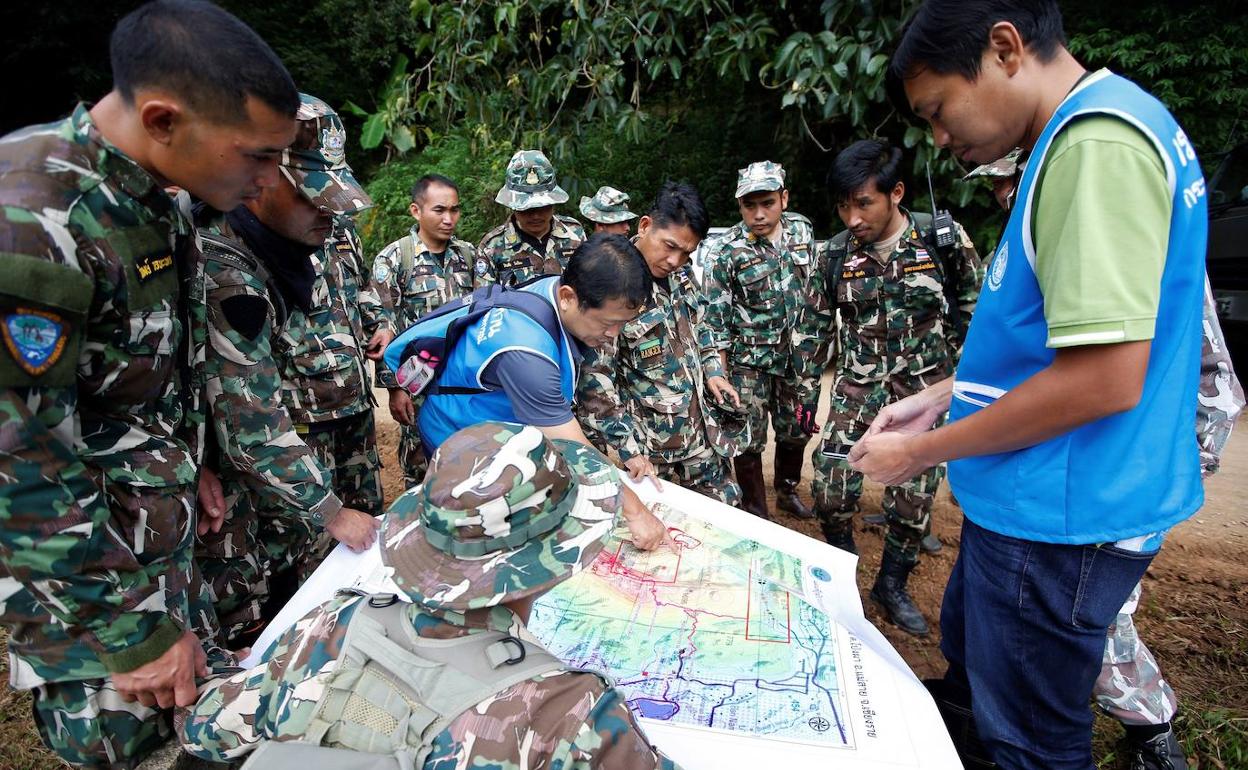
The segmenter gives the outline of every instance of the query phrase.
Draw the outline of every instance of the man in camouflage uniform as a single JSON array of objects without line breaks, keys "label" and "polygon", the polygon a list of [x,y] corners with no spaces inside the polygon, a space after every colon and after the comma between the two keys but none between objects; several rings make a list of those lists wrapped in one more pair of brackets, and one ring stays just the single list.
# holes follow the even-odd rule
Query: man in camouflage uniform
[{"label": "man in camouflage uniform", "polygon": [[[195,702],[195,678],[230,658],[204,642],[215,635],[215,620],[192,562],[199,458],[205,421],[200,400],[203,374],[203,333],[188,333],[204,310],[199,248],[189,217],[189,197],[172,198],[163,187],[170,183],[224,209],[277,182],[276,155],[291,141],[297,98],[291,78],[272,51],[243,23],[210,3],[164,2],[145,5],[120,21],[110,41],[114,87],[94,108],[79,105],[67,119],[18,131],[0,140],[0,334],[0,423],[0,615],[9,632],[10,686],[33,693],[35,722],[45,743],[70,765],[131,767],[170,735],[169,707]],[[195,65],[213,63],[207,76]]]},{"label": "man in camouflage uniform", "polygon": [[[822,437],[827,445],[851,445],[859,440],[881,407],[951,375],[976,301],[982,271],[978,255],[961,227],[954,224],[956,243],[948,257],[938,253],[929,235],[931,218],[912,214],[900,205],[905,185],[899,180],[901,152],[880,141],[865,140],[849,146],[835,159],[829,180],[839,215],[849,229],[835,236],[821,252],[795,336],[794,361],[802,376],[800,409],[813,431],[820,381],[833,339],[837,340],[832,410]],[[930,528],[930,510],[944,470],[938,466],[903,484],[886,488],[882,503],[887,523],[883,561],[871,595],[886,608],[890,620],[911,634],[927,634],[928,625],[906,591],[907,578],[919,559],[920,541]],[[852,523],[862,489],[862,475],[851,469],[844,457],[832,457],[818,449],[813,453],[815,509],[828,542],[856,554]]]},{"label": "man in camouflage uniform", "polygon": [[[347,507],[332,489],[332,475],[298,433],[281,399],[281,369],[287,350],[280,337],[291,308],[310,311],[313,270],[309,254],[323,244],[333,218],[367,196],[347,176],[325,189],[310,200],[286,183],[265,191],[224,216],[215,212],[200,228],[204,246],[208,312],[206,371],[208,413],[214,429],[214,451],[205,464],[220,473],[227,512],[222,530],[201,535],[195,556],[212,591],[225,638],[231,647],[248,645],[247,630],[259,631],[263,624],[262,606],[268,597],[270,565],[260,549],[260,508],[281,512],[313,531],[324,531],[358,551],[371,546],[378,521],[367,513]],[[301,127],[329,120],[332,113],[316,98],[302,95],[304,104],[317,104],[323,115],[300,119]],[[300,134],[322,139],[321,134],[304,129]]]},{"label": "man in camouflage uniform", "polygon": [[768,518],[761,457],[767,441],[769,416],[776,433],[774,476],[778,508],[804,519],[813,515],[797,494],[808,436],[797,425],[794,412],[797,382],[791,361],[791,337],[811,270],[814,250],[813,228],[808,218],[788,210],[788,192],[784,187],[785,173],[781,165],[763,160],[740,170],[735,194],[743,220],[718,238],[707,253],[706,292],[710,304],[705,323],[715,331],[724,366],[749,415],[751,442],[735,461],[737,478],[744,495],[744,510]]},{"label": "man in camouflage uniform", "polygon": [[[1139,635],[1132,619],[1142,594],[1142,582],[1133,591],[1108,629],[1101,671],[1092,690],[1097,706],[1124,726],[1126,751],[1132,769],[1187,770],[1187,761],[1171,725],[1177,710],[1177,697],[1162,675],[1158,663]],[[1237,418],[1245,406],[1245,393],[1238,379],[1217,316],[1215,303],[1206,279],[1201,363],[1196,432],[1203,478],[1218,472],[1221,457]],[[1023,152],[1016,149],[997,161],[974,168],[965,178],[985,177],[991,180],[995,199],[1007,212],[1012,206]]]},{"label": "man in camouflage uniform", "polygon": [[512,214],[505,223],[486,233],[477,247],[477,257],[474,263],[474,286],[493,284],[516,285],[536,276],[561,274],[573,252],[586,238],[583,226],[573,218],[555,214],[555,206],[568,201],[568,194],[557,184],[554,167],[540,150],[522,150],[515,153],[507,166],[505,180],[496,197],[496,202],[512,210]]},{"label": "man in camouflage uniform", "polygon": [[689,258],[707,231],[709,220],[700,197],[692,185],[668,183],[659,193],[649,213],[641,218],[635,244],[645,259],[653,279],[650,305],[636,318],[626,323],[618,336],[586,354],[578,387],[577,414],[587,433],[598,445],[614,447],[635,480],[650,473],[731,505],[738,504],[741,491],[733,479],[729,463],[748,424],[740,412],[740,398],[726,379],[710,327],[703,322],[707,303],[688,269]]},{"label": "man in camouflage uniform", "polygon": [[579,205],[580,212],[586,219],[594,224],[594,233],[630,235],[630,222],[638,216],[628,209],[629,195],[609,186],[604,186],[599,188],[593,197],[582,196]]},{"label": "man in camouflage uniform", "polygon": [[[257,765],[286,751],[353,750],[398,757],[405,767],[433,768],[675,768],[675,764],[649,746],[621,693],[596,673],[568,670],[533,641],[521,641],[532,603],[543,593],[591,564],[610,536],[620,504],[619,473],[594,448],[569,440],[547,440],[536,428],[504,423],[481,423],[453,434],[434,455],[424,487],[404,493],[390,509],[382,537],[382,556],[410,603],[344,593],[309,613],[276,641],[258,666],[208,685],[182,726],[182,746],[195,756],[217,761],[233,760],[262,746]],[[445,687],[425,687],[420,705],[399,697],[398,684],[415,680],[421,666],[395,663],[428,660],[432,643],[443,652]],[[462,685],[461,702],[428,728],[422,720]],[[499,659],[483,660],[498,646],[501,659],[522,671],[511,675]],[[482,672],[477,682],[461,685],[468,665]],[[323,766],[316,753],[307,753],[310,766]],[[384,646],[385,659],[367,654]]]},{"label": "man in camouflage uniform", "polygon": [[[376,516],[382,512],[382,496],[373,409],[375,404],[366,359],[377,359],[394,334],[391,312],[371,285],[360,241],[350,216],[373,204],[357,181],[345,159],[346,136],[341,121],[326,103],[304,94],[299,111],[299,136],[278,165],[285,182],[312,204],[335,214],[320,231],[326,240],[313,255],[309,306],[293,306],[277,341],[282,378],[281,399],[293,421],[296,431],[332,476],[331,486],[346,506]],[[291,567],[295,579],[271,586],[274,599],[289,594],[321,561],[334,541],[283,507],[265,506],[261,511],[260,542],[275,575]]]},{"label": "man in camouflage uniform", "polygon": [[[476,252],[472,245],[454,236],[461,212],[458,187],[452,179],[432,173],[414,183],[409,211],[416,221],[408,234],[384,248],[373,263],[373,285],[385,303],[394,309],[396,331],[407,329],[421,317],[453,299],[471,293]],[[407,488],[421,483],[428,461],[416,426],[421,398],[414,401],[407,391],[399,386],[394,373],[380,363],[377,368],[378,383],[388,389],[390,413],[400,425],[399,460]]]}]

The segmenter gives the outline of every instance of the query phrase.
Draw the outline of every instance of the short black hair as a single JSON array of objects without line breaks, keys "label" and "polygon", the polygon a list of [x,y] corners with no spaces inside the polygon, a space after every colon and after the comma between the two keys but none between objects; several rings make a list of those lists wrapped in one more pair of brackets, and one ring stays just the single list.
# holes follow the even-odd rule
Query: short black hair
[{"label": "short black hair", "polygon": [[627,237],[619,234],[598,234],[592,236],[575,250],[562,274],[561,285],[570,286],[576,293],[581,308],[601,308],[607,300],[619,298],[630,308],[641,308],[650,300],[653,282],[647,263],[640,252]]},{"label": "short black hair", "polygon": [[420,205],[425,194],[429,187],[435,184],[447,187],[453,190],[458,194],[459,189],[456,183],[448,177],[437,173],[431,173],[423,176],[411,187],[411,198],[412,202]]},{"label": "short black hair", "polygon": [[833,162],[828,174],[827,183],[834,202],[843,202],[870,180],[874,179],[876,189],[883,194],[889,194],[901,179],[902,151],[881,140],[873,139],[857,141],[839,153]]},{"label": "short black hair", "polygon": [[889,77],[894,80],[905,79],[924,69],[940,74],[958,74],[971,82],[977,79],[991,28],[998,22],[1009,22],[1017,29],[1024,43],[1043,62],[1051,61],[1066,41],[1058,0],[926,0],[903,28],[900,41],[889,64]]},{"label": "short black hair", "polygon": [[143,87],[166,88],[187,102],[191,108],[221,122],[235,124],[246,120],[245,97],[252,96],[279,113],[294,118],[300,105],[299,94],[293,80],[276,54],[253,30],[236,17],[212,3],[201,0],[153,0],[125,16],[114,29],[110,41],[110,56],[114,87],[127,104],[134,105],[135,91]]},{"label": "short black hair", "polygon": [[686,226],[697,235],[700,240],[706,237],[710,224],[710,220],[704,203],[696,188],[691,183],[666,181],[660,189],[647,214],[655,226],[661,228],[673,225]]}]

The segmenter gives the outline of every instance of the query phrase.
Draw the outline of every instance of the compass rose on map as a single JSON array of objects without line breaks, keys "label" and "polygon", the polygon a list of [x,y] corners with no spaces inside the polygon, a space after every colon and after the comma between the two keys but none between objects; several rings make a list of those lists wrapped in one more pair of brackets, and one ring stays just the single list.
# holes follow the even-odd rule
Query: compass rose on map
[{"label": "compass rose on map", "polygon": [[830,729],[831,724],[827,719],[821,716],[810,717],[808,721],[808,725],[817,732],[822,733]]}]

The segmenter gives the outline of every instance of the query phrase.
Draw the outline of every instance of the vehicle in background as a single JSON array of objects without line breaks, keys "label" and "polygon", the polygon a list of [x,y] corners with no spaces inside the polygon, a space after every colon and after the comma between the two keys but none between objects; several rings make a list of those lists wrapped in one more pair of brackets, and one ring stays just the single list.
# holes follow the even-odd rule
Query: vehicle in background
[{"label": "vehicle in background", "polygon": [[1217,306],[1219,318],[1238,373],[1248,372],[1248,141],[1235,147],[1223,157],[1210,182],[1208,190],[1209,232],[1207,255],[1207,271]]}]

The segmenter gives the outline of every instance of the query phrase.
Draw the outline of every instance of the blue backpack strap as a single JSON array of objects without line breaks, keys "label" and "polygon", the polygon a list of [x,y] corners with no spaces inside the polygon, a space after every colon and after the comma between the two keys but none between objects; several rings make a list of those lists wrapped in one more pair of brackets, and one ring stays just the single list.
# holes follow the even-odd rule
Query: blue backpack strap
[{"label": "blue backpack strap", "polygon": [[[561,342],[561,326],[555,309],[542,297],[531,292],[494,284],[473,291],[471,309],[466,315],[453,321],[447,328],[445,350],[452,351],[467,328],[495,308],[503,308],[523,313],[541,326],[558,346]],[[449,353],[441,359],[435,371],[429,394],[460,395],[470,395],[488,392],[481,388],[452,386],[444,387],[437,383],[450,357]],[[536,281],[550,276],[538,276]],[[532,280],[520,285],[528,285]]]}]

